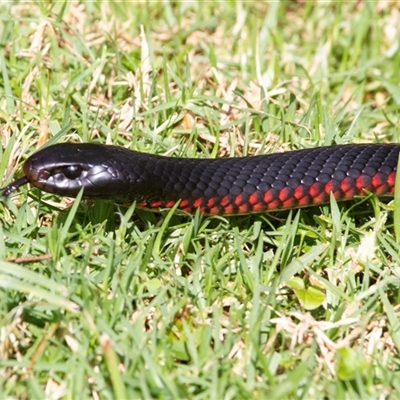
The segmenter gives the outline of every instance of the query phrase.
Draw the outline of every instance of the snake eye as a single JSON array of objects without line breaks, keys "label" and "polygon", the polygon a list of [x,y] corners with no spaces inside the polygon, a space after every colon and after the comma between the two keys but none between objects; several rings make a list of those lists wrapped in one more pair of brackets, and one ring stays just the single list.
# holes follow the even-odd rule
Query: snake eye
[{"label": "snake eye", "polygon": [[72,180],[77,178],[80,177],[80,176],[82,172],[82,168],[78,165],[72,165],[65,167],[63,170],[64,175],[67,179],[71,179]]}]

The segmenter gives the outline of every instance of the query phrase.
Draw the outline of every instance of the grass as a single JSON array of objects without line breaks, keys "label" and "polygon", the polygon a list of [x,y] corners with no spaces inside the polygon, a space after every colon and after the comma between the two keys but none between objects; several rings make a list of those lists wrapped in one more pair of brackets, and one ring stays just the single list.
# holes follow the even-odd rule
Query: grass
[{"label": "grass", "polygon": [[[191,398],[196,399],[282,398],[395,399],[400,395],[399,354],[400,248],[394,232],[393,206],[374,197],[298,211],[239,217],[180,216],[169,210],[156,214],[103,202],[72,201],[25,188],[0,207],[0,398],[103,399]],[[71,140],[113,143],[149,153],[201,157],[239,156],[338,143],[399,142],[400,80],[400,9],[395,2],[162,2],[53,2],[5,3],[0,10],[0,114],[1,126],[0,171],[4,185],[20,174],[23,159],[46,143]]]}]

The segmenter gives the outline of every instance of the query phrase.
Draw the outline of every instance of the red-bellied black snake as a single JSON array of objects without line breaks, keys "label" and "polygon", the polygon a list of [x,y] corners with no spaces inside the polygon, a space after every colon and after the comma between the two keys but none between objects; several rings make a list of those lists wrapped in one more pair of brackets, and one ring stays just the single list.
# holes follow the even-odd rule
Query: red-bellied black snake
[{"label": "red-bellied black snake", "polygon": [[82,144],[63,143],[47,147],[30,156],[23,165],[24,176],[5,188],[2,195],[7,196],[21,185],[28,183],[44,191],[70,197],[75,197],[83,186],[85,198],[107,199],[125,203],[135,201],[138,207],[150,209],[171,208],[179,201],[178,208],[189,213],[197,211],[208,214],[247,214],[317,205],[329,202],[331,192],[337,200],[348,200],[369,192],[380,196],[393,195],[400,144],[363,144],[331,146],[249,157],[208,159],[166,157],[141,153],[120,147],[86,143]]}]

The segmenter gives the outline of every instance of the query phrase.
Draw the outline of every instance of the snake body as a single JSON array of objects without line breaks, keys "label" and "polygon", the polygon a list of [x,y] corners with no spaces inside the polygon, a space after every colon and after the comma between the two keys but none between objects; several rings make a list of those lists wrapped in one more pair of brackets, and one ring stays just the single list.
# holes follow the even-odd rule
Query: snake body
[{"label": "snake body", "polygon": [[370,192],[380,196],[393,195],[400,144],[364,144],[331,146],[249,157],[209,159],[179,158],[146,154],[115,146],[86,143],[80,144],[64,143],[47,147],[30,156],[23,165],[24,176],[7,187],[4,192],[6,196],[26,182],[44,191],[70,197],[75,197],[83,186],[85,198],[106,199],[124,203],[136,201],[138,207],[150,209],[171,208],[179,201],[178,208],[189,213],[198,211],[208,214],[247,214],[317,205],[329,202],[330,192],[338,200],[347,200]]}]

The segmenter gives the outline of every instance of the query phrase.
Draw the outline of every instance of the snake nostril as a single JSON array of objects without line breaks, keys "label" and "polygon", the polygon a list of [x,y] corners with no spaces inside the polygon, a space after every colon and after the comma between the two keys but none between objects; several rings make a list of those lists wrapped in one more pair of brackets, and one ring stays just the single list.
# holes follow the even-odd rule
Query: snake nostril
[{"label": "snake nostril", "polygon": [[51,174],[50,172],[44,169],[38,172],[36,177],[35,180],[37,180],[39,182],[47,181]]}]

